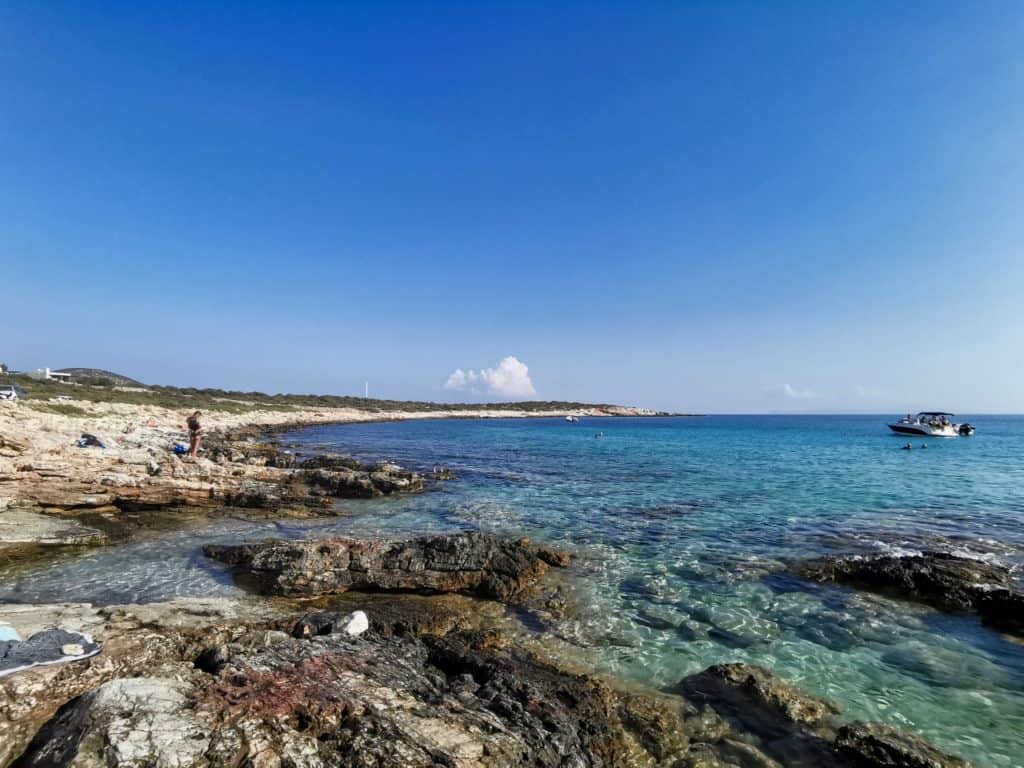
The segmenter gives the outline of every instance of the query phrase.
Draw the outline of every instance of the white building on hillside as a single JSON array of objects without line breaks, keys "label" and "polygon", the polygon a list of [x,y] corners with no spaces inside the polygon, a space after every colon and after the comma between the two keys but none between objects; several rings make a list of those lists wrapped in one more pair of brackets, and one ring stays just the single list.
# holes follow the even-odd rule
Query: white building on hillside
[{"label": "white building on hillside", "polygon": [[47,367],[48,368],[38,369],[33,373],[29,374],[32,378],[39,380],[47,380],[60,381],[68,384],[71,380],[72,376],[71,374],[54,371]]}]

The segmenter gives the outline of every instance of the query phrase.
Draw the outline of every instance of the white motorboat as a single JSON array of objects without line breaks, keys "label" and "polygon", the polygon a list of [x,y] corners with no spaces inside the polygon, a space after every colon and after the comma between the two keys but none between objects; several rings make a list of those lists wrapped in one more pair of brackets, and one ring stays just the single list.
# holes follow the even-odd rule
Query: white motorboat
[{"label": "white motorboat", "polygon": [[954,415],[946,412],[921,412],[915,415],[908,415],[899,421],[888,423],[889,428],[894,432],[906,435],[930,437],[950,437],[974,435],[975,427],[967,423],[956,423],[952,421]]},{"label": "white motorboat", "polygon": [[575,423],[579,421],[579,417],[574,415],[567,415],[565,418],[566,421],[571,423]]}]

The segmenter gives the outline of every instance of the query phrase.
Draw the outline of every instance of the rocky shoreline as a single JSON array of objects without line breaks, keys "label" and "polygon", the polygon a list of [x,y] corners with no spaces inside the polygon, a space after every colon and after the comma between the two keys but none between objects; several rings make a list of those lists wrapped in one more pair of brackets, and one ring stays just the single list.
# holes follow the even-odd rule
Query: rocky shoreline
[{"label": "rocky shoreline", "polygon": [[[104,644],[103,653],[87,661],[28,670],[0,679],[0,765],[27,766],[374,766],[660,766],[682,768],[805,766],[966,766],[965,762],[940,752],[919,739],[879,724],[835,722],[839,707],[798,690],[765,669],[741,664],[719,665],[681,680],[675,691],[664,693],[642,690],[550,661],[494,611],[495,601],[459,595],[426,595],[377,594],[367,601],[369,631],[357,634],[341,630],[342,622],[324,620],[332,611],[303,612],[302,601],[192,599],[138,606],[37,606],[35,623],[77,623]],[[471,551],[470,560],[496,546],[530,551],[530,544],[475,537],[451,542],[453,551]],[[517,598],[537,585],[537,574],[527,567],[512,594]],[[413,557],[395,568],[413,578],[422,563]],[[472,570],[492,572],[492,563],[474,561]],[[502,564],[496,565],[506,583],[516,577]]]},{"label": "rocky shoreline", "polygon": [[[205,556],[230,565],[250,595],[235,599],[192,598],[145,605],[0,605],[0,618],[25,637],[57,627],[87,634],[103,647],[95,657],[17,671],[0,678],[0,766],[253,766],[663,766],[667,768],[770,768],[775,766],[914,767],[966,766],[920,739],[877,723],[843,723],[838,705],[806,694],[763,668],[739,664],[715,665],[665,691],[643,690],[552,658],[519,622],[512,607],[555,615],[565,606],[549,571],[570,567],[571,555],[526,541],[469,532],[395,540],[332,538],[205,547]],[[424,477],[391,464],[368,465],[340,455],[300,456],[261,436],[287,420],[240,418],[207,438],[205,459],[185,462],[166,451],[175,434],[170,417],[127,411],[116,418],[132,417],[110,449],[71,449],[69,439],[83,424],[55,418],[0,431],[0,547],[98,546],[120,540],[179,506],[212,516],[231,510],[278,517],[338,514],[337,499],[420,492],[450,476]],[[807,563],[802,578],[843,581],[846,570]],[[366,632],[345,631],[356,609],[368,616]],[[102,422],[111,434],[120,421]]]},{"label": "rocky shoreline", "polygon": [[[184,414],[161,407],[76,401],[67,404],[88,415],[74,417],[32,410],[29,405],[0,401],[0,552],[9,547],[101,544],[126,537],[133,526],[131,514],[181,507],[216,515],[223,512],[303,517],[336,514],[335,501],[422,490],[428,483],[451,477],[445,470],[426,478],[389,463],[366,464],[344,456],[297,456],[273,440],[276,433],[309,425],[431,418],[476,418],[563,417],[566,411],[525,412],[507,409],[372,412],[345,408],[254,410],[241,414],[217,413],[211,416],[200,459],[184,459],[171,452],[172,445],[188,441],[183,431]],[[640,409],[595,406],[576,410],[577,415],[614,416],[644,414]],[[99,436],[105,447],[78,447],[75,441],[84,433]]]}]

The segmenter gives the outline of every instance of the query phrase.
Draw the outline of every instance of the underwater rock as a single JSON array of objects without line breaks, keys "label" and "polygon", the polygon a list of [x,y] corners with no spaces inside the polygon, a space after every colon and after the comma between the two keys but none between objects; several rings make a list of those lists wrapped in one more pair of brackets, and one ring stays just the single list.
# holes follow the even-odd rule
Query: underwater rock
[{"label": "underwater rock", "polygon": [[229,564],[255,577],[262,592],[283,595],[315,595],[356,591],[416,591],[428,593],[454,592],[511,602],[523,599],[532,591],[549,566],[564,567],[568,562],[568,555],[535,545],[526,540],[511,540],[477,532],[455,534],[400,540],[368,540],[341,538],[296,541],[272,540],[240,545],[209,545],[203,548],[207,556]]},{"label": "underwater rock", "polygon": [[841,755],[853,761],[853,765],[860,768],[970,768],[970,763],[958,757],[944,753],[919,737],[904,733],[894,728],[878,723],[868,723],[856,721],[839,729],[836,745]]},{"label": "underwater rock", "polygon": [[922,602],[944,611],[977,613],[985,624],[1015,635],[1024,636],[1024,593],[1014,587],[1010,571],[1006,568],[977,560],[940,552],[925,552],[918,555],[863,557],[828,557],[803,563],[796,567],[795,572],[803,578],[820,582],[836,582],[863,589]]},{"label": "underwater rock", "polygon": [[749,714],[756,714],[759,720],[767,722],[776,719],[807,725],[816,725],[828,717],[841,712],[837,704],[816,697],[793,686],[766,668],[740,663],[713,665],[700,673],[685,678],[681,684],[684,695],[692,701],[706,702],[723,714],[737,714],[741,720]]}]

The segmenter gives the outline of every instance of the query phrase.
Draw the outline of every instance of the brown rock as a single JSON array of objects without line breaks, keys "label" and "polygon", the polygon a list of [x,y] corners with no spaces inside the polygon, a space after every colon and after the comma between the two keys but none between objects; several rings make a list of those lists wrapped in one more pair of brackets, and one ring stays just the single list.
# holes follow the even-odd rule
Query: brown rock
[{"label": "brown rock", "polygon": [[919,737],[904,733],[891,727],[878,723],[867,723],[858,721],[842,727],[839,731],[836,744],[841,754],[850,760],[858,768],[970,768],[971,764],[961,758],[944,753]]},{"label": "brown rock", "polygon": [[549,550],[537,548],[526,540],[513,541],[477,532],[403,540],[364,540],[344,538],[298,541],[271,540],[236,546],[207,545],[204,549],[205,555],[234,566],[255,577],[259,590],[273,594],[310,596],[350,591],[413,591],[429,593],[454,592],[510,602],[520,600],[530,593],[551,562],[566,562]]}]

